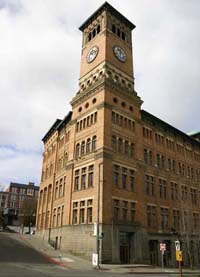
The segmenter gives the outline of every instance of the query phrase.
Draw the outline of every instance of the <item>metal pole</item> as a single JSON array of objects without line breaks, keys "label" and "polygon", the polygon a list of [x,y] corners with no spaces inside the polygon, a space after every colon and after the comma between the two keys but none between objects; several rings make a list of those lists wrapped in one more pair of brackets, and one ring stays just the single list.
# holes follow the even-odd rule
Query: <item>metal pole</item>
[{"label": "metal pole", "polygon": [[179,261],[179,276],[182,277],[182,268],[181,261]]},{"label": "metal pole", "polygon": [[96,269],[97,269],[101,268],[99,266],[99,214],[100,206],[99,208],[100,204],[100,165],[102,164],[99,164],[98,173],[98,183],[97,198],[97,227],[96,242],[96,246],[97,260],[97,264]]},{"label": "metal pole", "polygon": [[162,251],[162,271],[164,268],[164,251]]},{"label": "metal pole", "polygon": [[96,246],[97,260],[97,264],[96,269],[100,269],[99,260],[99,251],[100,253],[99,248],[99,220],[100,204],[100,181],[101,183],[100,177],[100,173],[101,165],[103,165],[103,162],[101,162],[100,164],[99,162],[98,175],[98,183],[97,198],[97,227],[96,242]]}]

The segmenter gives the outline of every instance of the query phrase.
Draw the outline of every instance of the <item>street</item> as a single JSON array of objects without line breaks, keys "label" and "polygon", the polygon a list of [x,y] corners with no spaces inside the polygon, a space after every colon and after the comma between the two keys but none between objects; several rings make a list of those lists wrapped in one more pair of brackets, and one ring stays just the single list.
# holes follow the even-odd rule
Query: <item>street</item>
[{"label": "street", "polygon": [[[13,277],[11,276],[20,277],[36,277],[34,276],[41,277],[52,276],[56,277],[69,276],[100,276],[111,277],[120,276],[124,275],[128,277],[147,276],[152,276],[150,277],[158,276],[158,274],[134,274],[132,273],[120,274],[103,271],[95,271],[91,269],[90,271],[81,271],[73,270],[69,268],[64,268],[55,264],[51,263],[47,258],[37,251],[29,246],[15,234],[5,233],[0,233],[0,277]],[[160,277],[177,276],[170,274],[159,274]]]}]

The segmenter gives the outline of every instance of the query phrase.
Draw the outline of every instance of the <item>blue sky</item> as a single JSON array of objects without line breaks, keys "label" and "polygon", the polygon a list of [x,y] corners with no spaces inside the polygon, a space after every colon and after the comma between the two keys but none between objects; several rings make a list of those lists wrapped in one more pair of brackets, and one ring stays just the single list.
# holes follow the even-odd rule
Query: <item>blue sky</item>
[{"label": "blue sky", "polygon": [[[83,10],[83,1],[53,0],[0,0],[0,94],[1,98],[0,107],[0,187],[8,185],[12,181],[25,183],[32,181],[39,185],[43,146],[41,140],[44,135],[56,118],[63,118],[71,108],[69,102],[78,90],[78,85],[81,45],[81,34],[78,28],[86,18],[98,8],[104,1],[85,0]],[[136,90],[144,101],[143,108],[185,132],[200,131],[199,117],[200,59],[200,37],[199,33],[200,23],[199,11],[200,7],[200,0],[176,0],[172,1],[164,0],[111,0],[110,3],[135,24],[136,28],[133,32],[133,52]]]}]

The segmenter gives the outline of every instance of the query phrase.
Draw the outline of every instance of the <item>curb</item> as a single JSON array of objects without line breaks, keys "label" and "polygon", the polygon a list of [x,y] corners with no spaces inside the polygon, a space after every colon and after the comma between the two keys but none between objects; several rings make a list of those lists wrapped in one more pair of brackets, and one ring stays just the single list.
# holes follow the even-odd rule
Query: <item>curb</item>
[{"label": "curb", "polygon": [[[19,234],[19,238],[41,254],[46,260],[56,265],[66,269],[73,269],[65,263],[58,261],[53,258],[45,253],[40,249],[37,248],[32,245],[29,241],[23,234]],[[166,274],[170,275],[175,274],[179,274],[179,272],[177,271],[169,271],[165,270],[155,271],[147,271],[143,270],[141,271],[135,270],[133,269],[137,269],[133,267],[133,268],[128,267],[126,271],[124,267],[123,270],[124,271],[119,273],[123,274],[140,274],[140,275],[144,274],[148,274],[149,276],[153,275],[157,275],[161,274],[166,275]],[[99,270],[96,270],[93,268],[87,270],[91,271],[89,270],[103,272],[117,273],[115,272],[119,270],[122,268],[104,268],[102,264]],[[200,275],[200,271],[184,271],[183,269],[183,274],[192,275]]]},{"label": "curb", "polygon": [[61,267],[67,268],[67,267],[64,263],[60,262],[59,262],[55,260],[51,257],[47,255],[42,252],[40,252],[46,260],[57,265]]},{"label": "curb", "polygon": [[42,253],[44,252],[38,249],[39,248],[34,248],[30,242],[28,241],[26,237],[21,234],[20,233],[19,238],[23,241],[24,241],[29,244],[29,245],[40,253],[46,260],[59,266],[65,268],[69,268],[68,266],[61,262],[55,260],[51,257],[48,255],[44,253]]}]

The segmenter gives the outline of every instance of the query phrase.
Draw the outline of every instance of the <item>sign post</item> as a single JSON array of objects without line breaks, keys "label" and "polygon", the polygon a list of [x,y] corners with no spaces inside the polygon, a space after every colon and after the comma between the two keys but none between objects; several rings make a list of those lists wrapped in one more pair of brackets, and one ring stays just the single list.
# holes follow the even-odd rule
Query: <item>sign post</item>
[{"label": "sign post", "polygon": [[164,268],[164,253],[166,250],[166,243],[160,243],[160,250],[162,254],[162,271]]},{"label": "sign post", "polygon": [[176,250],[176,260],[178,261],[179,265],[179,271],[180,277],[182,277],[182,263],[181,265],[182,259],[182,251]]},{"label": "sign post", "polygon": [[182,260],[182,251],[179,250],[181,250],[180,247],[180,241],[176,240],[178,241],[175,241],[176,256],[176,261],[178,262],[179,266],[179,271],[180,277],[182,277],[182,262],[181,264]]}]

